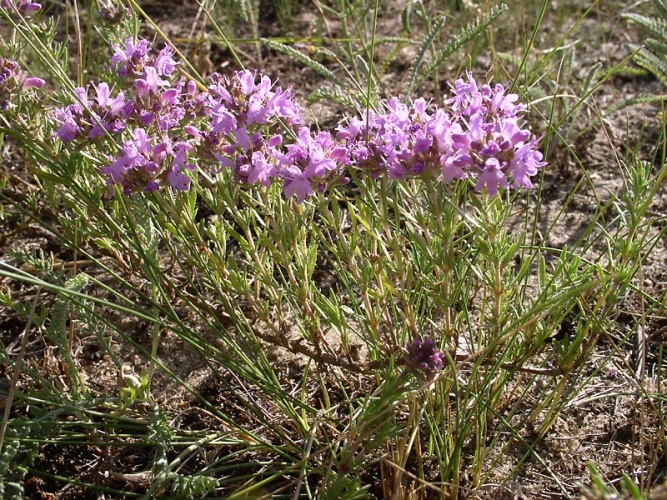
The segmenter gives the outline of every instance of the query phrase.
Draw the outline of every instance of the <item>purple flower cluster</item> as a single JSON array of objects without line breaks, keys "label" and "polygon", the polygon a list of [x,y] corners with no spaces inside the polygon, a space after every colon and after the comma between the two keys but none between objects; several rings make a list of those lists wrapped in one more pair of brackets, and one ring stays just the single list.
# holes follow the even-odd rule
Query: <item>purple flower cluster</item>
[{"label": "purple flower cluster", "polygon": [[423,176],[438,177],[444,182],[467,178],[475,179],[477,188],[494,195],[500,187],[531,187],[530,179],[544,163],[535,138],[521,126],[520,118],[524,110],[516,94],[507,94],[502,85],[478,87],[472,76],[458,80],[452,88],[453,97],[446,102],[449,111],[429,105],[423,98],[406,104],[395,97],[383,104],[382,111],[351,119],[337,130],[336,136],[303,124],[300,109],[290,90],[275,86],[268,76],[241,70],[227,77],[214,73],[207,88],[201,92],[194,82],[173,78],[177,64],[169,45],[155,53],[148,41],[129,38],[114,47],[111,65],[120,78],[122,90],[115,92],[105,81],[75,90],[76,102],[53,112],[58,125],[55,134],[63,143],[99,141],[122,133],[125,139],[119,151],[109,156],[109,163],[101,169],[110,186],[119,185],[126,194],[137,191],[153,191],[165,185],[178,190],[188,189],[196,166],[214,173],[228,168],[238,183],[268,185],[281,182],[285,197],[295,196],[298,202],[333,185],[349,182],[349,169],[357,169],[373,178],[386,173],[390,179]]},{"label": "purple flower cluster", "polygon": [[279,165],[278,176],[284,179],[283,190],[286,197],[295,195],[299,203],[316,191],[323,192],[331,185],[337,182],[343,184],[349,182],[349,178],[345,176],[344,169],[349,163],[345,149],[335,143],[328,132],[320,132],[314,135],[309,127],[300,127],[295,143],[286,146],[287,152],[279,155]]},{"label": "purple flower cluster", "polygon": [[422,340],[420,339],[414,340],[406,345],[405,350],[405,360],[407,371],[416,374],[420,373],[428,377],[432,377],[443,368],[445,358],[444,354],[437,349],[434,341],[430,337],[426,337]]},{"label": "purple flower cluster", "polygon": [[546,162],[542,161],[543,156],[537,149],[537,138],[533,137],[529,131],[521,128],[520,117],[525,110],[524,106],[516,103],[519,95],[506,93],[504,87],[498,83],[494,88],[487,84],[478,87],[472,75],[468,74],[468,81],[458,79],[452,89],[454,96],[445,103],[452,105],[455,121],[451,133],[452,146],[454,153],[451,162],[468,172],[472,177],[477,179],[475,190],[481,190],[485,185],[489,194],[494,195],[498,187],[509,188],[508,177],[513,188],[533,186],[530,180]]},{"label": "purple flower cluster", "polygon": [[295,101],[290,89],[275,88],[268,76],[261,76],[258,83],[256,75],[248,71],[238,71],[230,78],[213,74],[213,84],[208,87],[205,102],[207,121],[202,131],[190,132],[200,140],[199,154],[203,157],[212,155],[222,169],[229,168],[237,182],[267,186],[274,182],[281,182],[285,196],[295,196],[299,203],[317,191],[321,192],[334,183],[345,183],[344,167],[349,163],[346,151],[337,144],[328,132],[314,132],[309,126],[303,126],[300,115],[301,109]]},{"label": "purple flower cluster", "polygon": [[119,134],[127,130],[131,136],[116,155],[109,157],[109,163],[100,170],[107,176],[109,185],[118,184],[126,194],[136,191],[153,192],[162,185],[170,185],[173,189],[184,190],[189,189],[190,179],[183,171],[194,171],[194,164],[186,157],[195,147],[183,138],[182,130],[187,121],[197,117],[191,111],[198,105],[195,101],[196,85],[192,82],[186,86],[183,79],[172,85],[170,78],[176,67],[171,47],[167,46],[153,55],[149,42],[142,40],[135,44],[132,38],[128,38],[123,45],[115,45],[111,63],[120,77],[128,80],[127,92],[122,90],[114,94],[108,84],[104,82],[74,89],[77,102],[54,111],[54,117],[58,126],[55,134],[63,143],[94,141]]},{"label": "purple flower cluster", "polygon": [[[167,46],[154,56],[150,51],[150,45],[144,39],[135,45],[129,37],[123,47],[115,46],[111,62],[120,76],[131,81],[127,97],[123,90],[112,96],[108,83],[91,84],[88,89],[75,88],[77,102],[63,109],[56,110],[56,119],[60,126],[56,134],[63,142],[68,143],[83,137],[93,139],[105,135],[118,133],[133,125],[154,127],[160,131],[166,131],[179,126],[186,112],[183,98],[194,94],[194,84],[187,89],[190,94],[184,94],[182,80],[173,87],[169,80],[177,64],[173,58],[173,49]],[[95,97],[90,101],[87,96],[92,87]]]},{"label": "purple flower cluster", "polygon": [[[112,95],[109,85],[104,82],[75,90],[78,102],[56,110],[54,116],[58,125],[55,135],[66,144],[76,141],[92,141],[109,135],[113,136],[127,130],[132,136],[102,170],[110,185],[119,184],[125,194],[137,191],[151,192],[166,184],[179,191],[189,189],[190,180],[186,172],[195,172],[195,165],[208,165],[213,172],[229,167],[239,182],[268,184],[284,174],[286,192],[295,192],[300,200],[313,191],[298,183],[295,166],[303,163],[305,158],[295,152],[296,146],[282,146],[284,134],[294,133],[301,125],[300,110],[289,89],[276,88],[267,76],[259,77],[249,71],[239,71],[228,77],[214,74],[205,92],[198,92],[195,82],[183,79],[173,82],[171,78],[177,65],[173,58],[173,49],[167,45],[155,55],[146,39],[135,42],[130,37],[121,45],[115,45],[111,65],[120,77],[127,80],[126,90]],[[315,155],[318,148],[309,148],[308,154]],[[87,98],[90,91],[95,97]]]},{"label": "purple flower cluster", "polygon": [[25,71],[20,69],[19,65],[14,61],[0,57],[0,111],[6,111],[10,106],[12,96],[17,94],[22,90],[35,87],[41,87],[46,83],[42,79],[34,77],[29,77]]},{"label": "purple flower cluster", "polygon": [[213,83],[208,88],[207,113],[210,124],[207,131],[203,133],[203,155],[212,153],[221,169],[229,168],[237,182],[268,186],[273,181],[281,178],[282,174],[294,164],[287,150],[291,147],[284,144],[286,135],[293,134],[303,124],[300,115],[300,108],[294,100],[290,89],[275,88],[268,76],[262,75],[256,83],[257,76],[249,71],[238,71],[229,78],[215,73],[212,77]]},{"label": "purple flower cluster", "polygon": [[472,76],[468,73],[468,81],[458,79],[452,89],[454,96],[445,102],[452,108],[449,113],[437,107],[430,113],[425,99],[418,99],[407,105],[394,98],[389,100],[383,113],[370,113],[366,119],[352,118],[346,125],[339,128],[337,136],[348,150],[351,162],[373,177],[385,172],[392,179],[401,179],[411,176],[426,175],[439,176],[445,183],[457,179],[471,178],[476,180],[475,190],[481,191],[485,187],[489,195],[495,195],[499,186],[505,188],[510,186],[509,178],[513,187],[531,187],[530,178],[545,164],[537,148],[537,141],[528,130],[521,129],[520,118],[525,109],[521,104],[515,104],[519,97],[515,94],[506,94],[503,85],[478,87]]},{"label": "purple flower cluster", "polygon": [[337,137],[347,150],[352,163],[372,177],[386,173],[390,179],[402,179],[406,177],[433,172],[441,156],[447,152],[448,144],[446,138],[451,122],[447,121],[447,116],[439,109],[432,115],[427,114],[427,102],[423,99],[417,99],[409,107],[394,96],[385,105],[386,109],[384,113],[369,112],[366,117],[350,119],[347,125],[339,127]]},{"label": "purple flower cluster", "polygon": [[190,178],[182,171],[195,171],[194,165],[188,162],[187,154],[193,147],[186,142],[179,142],[173,143],[167,135],[157,139],[151,136],[142,128],[135,128],[132,132],[133,139],[125,142],[120,154],[108,165],[102,168],[102,172],[108,176],[110,183],[121,185],[126,194],[136,191],[152,192],[158,189],[161,184],[169,184],[174,190],[188,190],[190,185]]},{"label": "purple flower cluster", "polygon": [[76,102],[62,109],[56,109],[53,113],[58,126],[56,133],[58,138],[67,144],[81,138],[94,139],[105,135],[105,131],[111,133],[118,133],[126,129],[126,123],[133,111],[125,100],[124,93],[120,92],[117,96],[111,97],[109,86],[105,83],[100,83],[95,86],[91,85],[95,95],[92,100],[88,100],[88,90],[78,86],[74,92],[77,98]]},{"label": "purple flower cluster", "polygon": [[22,16],[28,16],[40,10],[42,6],[39,3],[33,2],[30,0],[0,0],[0,8],[5,9],[11,14],[18,14]]}]

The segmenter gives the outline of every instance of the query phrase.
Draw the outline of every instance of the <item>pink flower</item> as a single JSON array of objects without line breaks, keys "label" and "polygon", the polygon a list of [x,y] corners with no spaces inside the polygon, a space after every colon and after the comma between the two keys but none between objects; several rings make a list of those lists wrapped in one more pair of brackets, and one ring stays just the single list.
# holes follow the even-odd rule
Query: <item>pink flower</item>
[{"label": "pink flower", "polygon": [[35,87],[40,88],[44,86],[45,82],[43,79],[35,77],[29,77],[24,80],[22,87],[24,89],[31,88]]},{"label": "pink flower", "polygon": [[479,174],[475,188],[476,191],[480,191],[486,186],[487,193],[491,196],[495,196],[498,190],[498,186],[505,188],[509,188],[509,184],[504,173],[501,169],[498,160],[495,158],[489,158],[486,162],[485,166],[481,174]]},{"label": "pink flower", "polygon": [[168,86],[168,82],[160,79],[157,72],[156,68],[150,66],[146,66],[145,71],[145,77],[136,79],[135,82],[135,88],[138,96],[141,97],[147,96],[149,93],[158,94],[158,87]]},{"label": "pink flower", "polygon": [[25,16],[29,16],[41,9],[41,5],[30,0],[0,0],[0,7],[19,14]]}]

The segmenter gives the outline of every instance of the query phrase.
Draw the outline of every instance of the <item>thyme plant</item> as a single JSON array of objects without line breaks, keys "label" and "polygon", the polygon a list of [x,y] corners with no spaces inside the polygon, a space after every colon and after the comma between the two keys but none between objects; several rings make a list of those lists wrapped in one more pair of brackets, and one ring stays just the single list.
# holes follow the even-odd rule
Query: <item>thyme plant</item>
[{"label": "thyme plant", "polygon": [[[122,9],[101,26],[100,67],[87,69],[87,82],[79,82],[67,72],[67,47],[58,41],[55,19],[42,15],[40,4],[24,0],[1,1],[0,14],[13,35],[0,43],[0,141],[23,150],[37,198],[53,212],[53,224],[45,222],[36,206],[1,195],[4,204],[43,230],[67,251],[67,262],[44,258],[30,266],[28,250],[0,263],[0,276],[56,297],[32,312],[8,291],[0,299],[35,326],[23,335],[37,335],[59,363],[59,376],[24,367],[27,391],[14,392],[7,406],[26,410],[29,420],[5,412],[0,470],[0,488],[21,495],[26,472],[59,481],[35,466],[34,444],[94,445],[105,450],[131,441],[149,451],[138,477],[114,472],[85,487],[124,496],[116,481],[136,481],[143,497],[223,496],[231,499],[277,495],[339,498],[426,496],[425,490],[453,498],[474,493],[486,484],[492,468],[514,442],[523,443],[526,457],[542,458],[524,435],[529,427],[539,441],[574,395],[595,346],[606,334],[645,257],[665,234],[652,232],[649,206],[666,174],[636,160],[624,164],[625,187],[610,203],[614,218],[598,212],[588,229],[591,236],[576,248],[551,248],[539,239],[538,224],[544,137],[527,124],[532,108],[517,82],[489,83],[468,70],[447,84],[447,96],[432,99],[412,95],[426,80],[438,81],[438,67],[462,45],[486,29],[508,8],[501,4],[436,51],[432,45],[444,22],[440,17],[421,36],[404,97],[378,94],[373,65],[374,35],[363,43],[370,57],[342,80],[327,68],[272,40],[262,45],[295,58],[329,78],[355,111],[329,130],[311,122],[295,90],[249,68],[198,77],[171,41],[142,38],[136,12]],[[117,376],[114,392],[99,391],[77,357],[77,347],[92,344],[106,355]],[[194,383],[172,357],[177,348],[198,359],[215,391]],[[188,399],[185,410],[172,407],[160,389],[165,380]],[[7,467],[21,445],[29,452],[15,472]],[[606,258],[590,258],[588,252],[596,240],[607,246]],[[301,373],[286,378],[284,359],[296,359]],[[22,365],[4,347],[3,360],[19,374]],[[129,366],[127,349],[143,361],[143,367]],[[368,477],[374,473],[382,478],[373,492]],[[500,442],[499,433],[511,434],[512,440]],[[566,487],[552,474],[560,491]]]}]

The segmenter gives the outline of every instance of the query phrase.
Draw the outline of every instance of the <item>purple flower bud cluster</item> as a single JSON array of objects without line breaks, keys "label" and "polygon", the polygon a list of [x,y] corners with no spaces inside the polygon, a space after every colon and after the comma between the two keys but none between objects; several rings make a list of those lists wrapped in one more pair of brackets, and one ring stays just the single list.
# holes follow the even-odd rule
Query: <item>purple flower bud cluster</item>
[{"label": "purple flower bud cluster", "polygon": [[530,187],[530,179],[544,163],[535,138],[521,127],[520,117],[524,110],[516,94],[507,94],[502,85],[478,87],[472,76],[458,80],[452,88],[453,97],[447,101],[450,111],[431,106],[422,98],[406,104],[394,97],[382,105],[382,110],[351,119],[337,130],[336,136],[303,124],[300,108],[290,90],[275,86],[269,77],[244,70],[228,76],[213,74],[207,88],[201,92],[193,81],[173,78],[177,64],[169,45],[156,53],[146,40],[135,41],[132,37],[114,46],[110,64],[121,79],[117,93],[105,82],[75,89],[76,102],[53,111],[57,127],[55,134],[63,143],[100,141],[123,133],[124,141],[119,151],[110,155],[108,164],[101,169],[110,186],[119,185],[126,194],[137,191],[153,191],[163,186],[186,191],[196,167],[213,172],[229,169],[237,183],[267,185],[280,182],[286,197],[296,196],[297,203],[334,185],[349,182],[349,169],[357,169],[373,178],[385,173],[392,179],[420,176],[438,177],[445,182],[466,178],[475,179],[477,191],[485,188],[493,196],[500,187]]},{"label": "purple flower bud cluster", "polygon": [[0,8],[5,9],[11,14],[17,15],[17,13],[22,16],[28,16],[40,10],[42,6],[39,3],[33,2],[30,0],[0,0]]},{"label": "purple flower bud cluster", "polygon": [[452,109],[449,113],[437,107],[430,113],[425,99],[418,99],[409,104],[402,103],[395,97],[390,99],[382,113],[370,112],[366,118],[352,118],[345,126],[339,127],[337,136],[348,150],[351,162],[374,177],[386,172],[389,178],[396,179],[422,175],[440,176],[443,182],[467,178],[476,180],[475,190],[481,191],[485,187],[489,195],[495,195],[499,187],[508,188],[511,182],[513,187],[531,187],[530,177],[543,166],[542,155],[537,149],[537,139],[527,130],[521,128],[520,117],[525,110],[524,106],[515,103],[518,99],[517,94],[506,94],[503,85],[478,87],[472,76],[468,73],[468,81],[459,78],[452,87],[453,97],[445,102]]},{"label": "purple flower bud cluster", "polygon": [[405,360],[407,371],[416,374],[422,374],[428,377],[432,377],[443,368],[445,358],[444,354],[437,349],[434,341],[429,337],[425,337],[423,340],[419,339],[414,340],[406,345],[405,350]]},{"label": "purple flower bud cluster", "polygon": [[29,77],[25,71],[20,69],[19,65],[14,61],[0,57],[0,111],[6,111],[10,106],[12,96],[25,89],[37,87],[42,87],[46,82],[42,79],[34,77]]}]

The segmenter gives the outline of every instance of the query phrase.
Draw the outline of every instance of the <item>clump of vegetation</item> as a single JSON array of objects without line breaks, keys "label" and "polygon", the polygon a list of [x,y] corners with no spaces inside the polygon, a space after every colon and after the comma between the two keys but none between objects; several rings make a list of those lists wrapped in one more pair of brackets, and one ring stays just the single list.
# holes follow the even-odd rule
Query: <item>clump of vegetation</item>
[{"label": "clump of vegetation", "polygon": [[653,15],[644,15],[634,12],[623,13],[623,17],[645,29],[649,35],[643,42],[644,45],[631,44],[630,48],[635,52],[634,57],[634,61],[641,67],[645,69],[656,77],[663,85],[667,86],[667,3],[663,0],[652,0],[654,11]]},{"label": "clump of vegetation", "polygon": [[[617,163],[623,185],[595,202],[581,232],[571,245],[554,245],[551,238],[580,187],[594,187],[586,168],[558,213],[545,223],[540,210],[547,202],[544,185],[553,143],[572,150],[561,131],[594,90],[590,73],[576,104],[560,115],[553,110],[561,95],[527,99],[550,66],[545,62],[526,75],[527,60],[549,4],[544,0],[512,79],[496,84],[458,60],[460,50],[487,34],[510,8],[502,4],[461,20],[462,28],[438,48],[447,17],[464,7],[454,2],[447,13],[413,1],[403,11],[401,37],[378,36],[379,3],[343,1],[335,7],[316,2],[321,27],[334,15],[342,37],[329,48],[307,55],[288,39],[259,39],[259,2],[242,2],[256,56],[244,56],[239,46],[250,41],[228,37],[214,17],[208,19],[234,68],[202,76],[150,19],[161,38],[145,38],[138,5],[89,5],[71,13],[77,47],[62,42],[62,26],[38,3],[22,0],[0,1],[0,13],[11,35],[0,42],[0,140],[3,147],[22,155],[27,193],[22,197],[2,190],[3,216],[22,230],[35,226],[61,253],[15,245],[0,264],[0,276],[12,285],[0,293],[0,304],[23,322],[20,338],[5,342],[0,353],[8,385],[1,431],[0,489],[15,498],[65,488],[120,497],[457,498],[516,490],[526,467],[537,467],[553,492],[574,496],[581,485],[567,484],[551,467],[543,450],[566,412],[598,399],[591,380],[618,378],[608,366],[650,319],[664,311],[664,299],[641,289],[642,268],[665,236],[664,218],[652,209],[667,172],[661,141],[652,163],[631,152]],[[243,63],[244,59],[259,61],[267,48],[329,81],[310,102],[327,97],[350,112],[328,128],[310,118],[298,91]],[[645,385],[646,362],[613,397],[629,396],[647,406],[646,415],[663,430],[660,375]],[[401,50],[415,49],[402,89],[382,82]],[[623,488],[637,496],[657,482],[659,460],[655,456],[641,485],[623,473]],[[642,300],[641,315],[617,328],[629,300]],[[610,492],[598,470],[591,466],[592,495]],[[63,454],[73,462],[66,471],[55,469],[50,454]],[[97,16],[96,31],[82,38],[83,16]],[[294,25],[284,17],[299,7],[280,1],[280,24]],[[468,69],[444,84],[440,75],[452,67]],[[70,49],[88,66],[70,72]],[[380,62],[375,59],[380,44],[392,47]],[[653,450],[662,447],[662,430]]]}]

